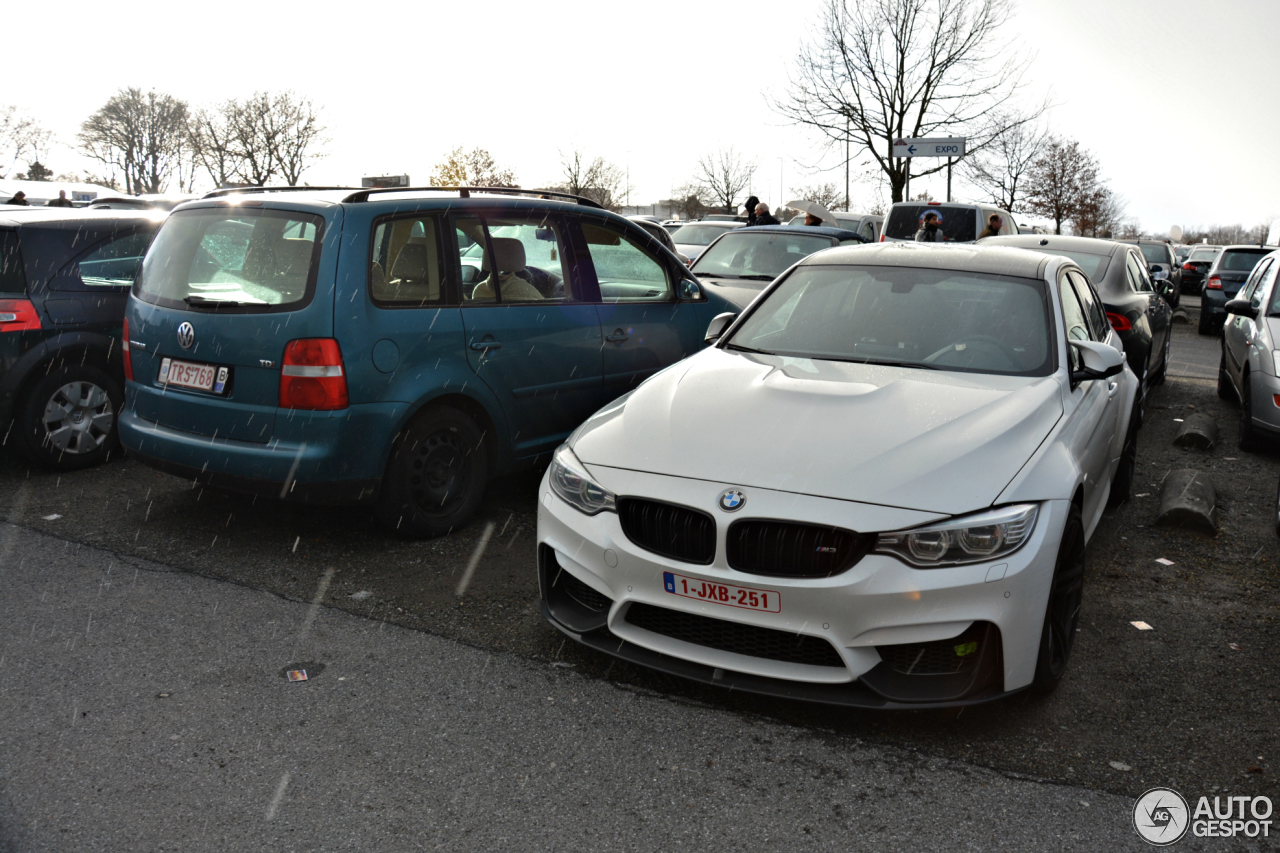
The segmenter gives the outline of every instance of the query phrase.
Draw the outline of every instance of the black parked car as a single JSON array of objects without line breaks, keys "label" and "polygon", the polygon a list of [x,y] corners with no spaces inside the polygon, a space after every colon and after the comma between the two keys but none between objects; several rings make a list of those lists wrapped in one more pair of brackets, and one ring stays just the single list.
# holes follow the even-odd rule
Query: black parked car
[{"label": "black parked car", "polygon": [[1182,292],[1200,294],[1208,271],[1221,252],[1223,247],[1202,244],[1192,247],[1186,259],[1181,265],[1182,275]]},{"label": "black parked car", "polygon": [[1144,413],[1146,395],[1150,388],[1165,379],[1169,360],[1172,309],[1157,291],[1145,256],[1132,244],[1099,239],[1045,235],[1020,235],[982,239],[978,245],[1005,245],[1065,256],[1077,263],[1090,279],[1102,300],[1108,320],[1121,339],[1131,369],[1140,380],[1139,423]]},{"label": "black parked car", "polygon": [[1156,288],[1165,298],[1174,309],[1179,306],[1182,289],[1182,267],[1176,260],[1173,248],[1168,242],[1152,240],[1120,240],[1120,242],[1138,246],[1148,265]]},{"label": "black parked car", "polygon": [[1234,245],[1225,247],[1209,269],[1202,294],[1198,332],[1205,335],[1219,333],[1226,318],[1225,304],[1234,298],[1258,262],[1267,255],[1276,250],[1275,246]]},{"label": "black parked car", "polygon": [[122,326],[126,301],[140,263],[166,214],[153,211],[128,211],[33,208],[0,211],[0,431],[5,443],[41,465],[60,470],[83,468],[104,460],[117,441],[117,417],[123,403]]}]

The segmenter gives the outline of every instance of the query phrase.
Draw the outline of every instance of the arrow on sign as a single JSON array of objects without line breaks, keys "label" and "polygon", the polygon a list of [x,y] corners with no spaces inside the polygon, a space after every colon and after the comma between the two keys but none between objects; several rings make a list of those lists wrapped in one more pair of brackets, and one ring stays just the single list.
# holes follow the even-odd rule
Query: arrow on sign
[{"label": "arrow on sign", "polygon": [[916,149],[914,145],[910,146],[909,146],[907,150],[908,150],[909,154],[914,155]]}]

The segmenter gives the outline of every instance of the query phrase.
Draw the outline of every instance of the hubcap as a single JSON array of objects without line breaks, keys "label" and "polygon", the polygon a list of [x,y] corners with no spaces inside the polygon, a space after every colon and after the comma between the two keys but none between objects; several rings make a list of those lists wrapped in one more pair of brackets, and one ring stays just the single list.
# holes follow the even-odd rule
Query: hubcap
[{"label": "hubcap", "polygon": [[85,454],[99,449],[109,436],[114,423],[114,411],[109,397],[105,390],[90,382],[81,381],[68,383],[57,390],[46,404],[43,419],[46,442],[60,452],[70,454]]},{"label": "hubcap", "polygon": [[411,469],[410,480],[411,492],[415,502],[423,512],[433,515],[446,515],[454,511],[464,498],[471,475],[472,467],[466,443],[450,430],[439,430],[429,435],[414,448],[410,463]]}]

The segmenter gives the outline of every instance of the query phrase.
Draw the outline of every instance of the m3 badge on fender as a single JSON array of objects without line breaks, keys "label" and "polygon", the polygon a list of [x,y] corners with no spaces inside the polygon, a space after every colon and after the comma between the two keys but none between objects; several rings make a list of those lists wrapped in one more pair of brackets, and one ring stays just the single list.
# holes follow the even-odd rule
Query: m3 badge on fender
[{"label": "m3 badge on fender", "polygon": [[746,496],[742,491],[735,489],[730,489],[721,493],[718,500],[719,507],[724,511],[729,512],[736,512],[744,506],[746,501]]}]

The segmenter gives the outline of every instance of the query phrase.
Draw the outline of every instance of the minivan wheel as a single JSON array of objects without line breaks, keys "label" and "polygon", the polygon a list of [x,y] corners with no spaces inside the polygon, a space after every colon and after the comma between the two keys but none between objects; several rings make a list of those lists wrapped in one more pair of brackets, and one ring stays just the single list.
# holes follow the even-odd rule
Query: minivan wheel
[{"label": "minivan wheel", "polygon": [[1066,670],[1077,630],[1082,597],[1085,545],[1080,510],[1073,504],[1067,519],[1056,562],[1044,620],[1035,673],[1032,686],[1036,692],[1047,694],[1056,688]]},{"label": "minivan wheel", "polygon": [[15,427],[20,448],[36,464],[55,470],[65,471],[85,468],[101,463],[117,445],[118,431],[117,417],[123,406],[123,395],[119,385],[106,371],[91,365],[71,365],[54,370],[39,380],[22,398],[17,408]]},{"label": "minivan wheel", "polygon": [[443,535],[466,524],[479,506],[488,480],[489,467],[483,432],[470,417],[452,407],[437,406],[420,413],[399,435],[387,466],[376,512],[386,526],[406,537],[425,538]]}]

